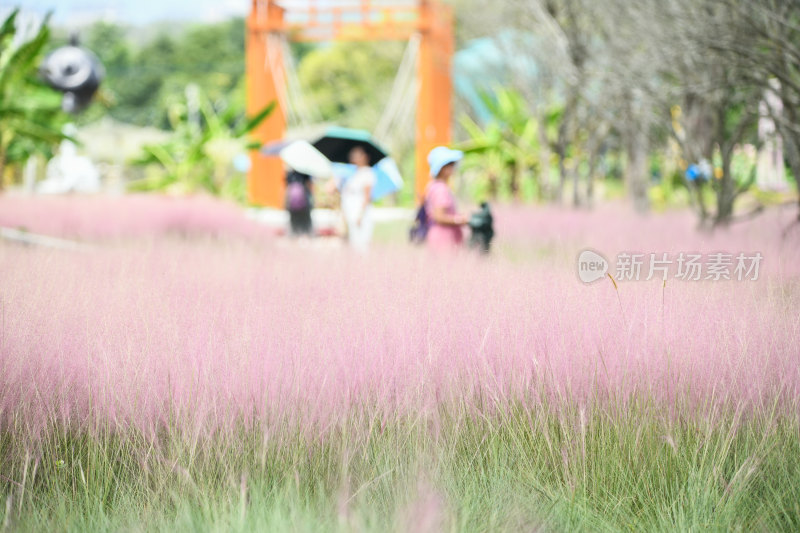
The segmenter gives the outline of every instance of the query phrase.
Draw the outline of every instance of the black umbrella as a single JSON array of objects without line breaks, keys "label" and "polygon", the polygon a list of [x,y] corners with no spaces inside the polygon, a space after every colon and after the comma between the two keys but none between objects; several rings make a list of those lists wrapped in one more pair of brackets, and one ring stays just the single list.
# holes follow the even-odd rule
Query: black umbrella
[{"label": "black umbrella", "polygon": [[328,129],[325,135],[313,143],[314,147],[327,157],[330,161],[340,163],[349,163],[349,155],[351,150],[355,147],[359,146],[363,148],[367,154],[370,160],[370,165],[374,165],[387,156],[387,152],[374,141],[370,133],[364,130],[353,129],[337,127],[333,127]]}]

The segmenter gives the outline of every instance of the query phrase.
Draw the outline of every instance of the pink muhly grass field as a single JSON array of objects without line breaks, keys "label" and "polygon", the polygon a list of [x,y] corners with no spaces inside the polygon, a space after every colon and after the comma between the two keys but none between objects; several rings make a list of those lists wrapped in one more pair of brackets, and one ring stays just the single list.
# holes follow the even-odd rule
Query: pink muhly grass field
[{"label": "pink muhly grass field", "polygon": [[208,196],[178,197],[142,194],[119,196],[44,196],[0,195],[0,227],[9,227],[52,236],[93,240],[158,237],[165,234],[190,235],[206,235],[254,238],[274,233],[265,227],[245,218],[238,206]]},{"label": "pink muhly grass field", "polygon": [[[501,248],[517,243],[538,251],[538,257],[438,258],[403,247],[376,247],[367,258],[340,251],[281,248],[262,241],[157,240],[146,243],[120,243],[87,252],[55,252],[0,243],[0,299],[4,321],[0,338],[0,418],[23,420],[34,435],[56,421],[87,428],[99,422],[136,428],[149,435],[177,416],[189,431],[210,431],[248,421],[289,422],[320,432],[364,406],[388,419],[419,413],[433,416],[443,403],[481,410],[514,402],[613,405],[642,398],[666,406],[678,404],[743,409],[777,402],[796,410],[800,396],[800,350],[798,234],[782,241],[773,216],[705,239],[685,230],[685,217],[654,217],[640,221],[629,214],[507,210],[500,213]],[[574,260],[583,245],[611,255],[624,249],[671,252],[698,250],[759,251],[766,257],[759,281],[686,282],[658,280],[620,283],[618,292],[608,278],[587,286],[576,278]],[[163,223],[134,224],[131,209],[106,234],[94,227],[75,230],[95,237],[161,230]]]},{"label": "pink muhly grass field", "polygon": [[531,209],[527,207],[502,207],[498,213],[496,227],[498,248],[510,251],[514,257],[534,254],[536,260],[556,258],[572,263],[580,250],[588,247],[602,252],[613,262],[614,256],[619,252],[656,253],[702,252],[711,253],[722,251],[731,253],[760,251],[765,257],[762,267],[774,275],[796,281],[800,274],[800,225],[796,224],[797,210],[794,205],[770,209],[755,219],[710,231],[699,230],[697,215],[688,211],[670,211],[643,216],[634,213],[632,208],[624,204],[600,205],[592,211],[548,206]]}]

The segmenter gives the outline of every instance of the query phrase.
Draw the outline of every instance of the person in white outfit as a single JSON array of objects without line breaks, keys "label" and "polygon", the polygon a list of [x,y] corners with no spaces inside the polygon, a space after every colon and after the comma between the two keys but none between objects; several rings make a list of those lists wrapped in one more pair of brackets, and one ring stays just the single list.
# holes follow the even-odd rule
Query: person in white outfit
[{"label": "person in white outfit", "polygon": [[357,167],[355,173],[346,180],[341,189],[341,206],[347,227],[349,244],[355,251],[364,252],[368,249],[372,234],[374,224],[371,211],[371,193],[376,181],[376,176],[370,165],[369,156],[363,148],[357,146],[350,151],[349,158],[350,162]]}]

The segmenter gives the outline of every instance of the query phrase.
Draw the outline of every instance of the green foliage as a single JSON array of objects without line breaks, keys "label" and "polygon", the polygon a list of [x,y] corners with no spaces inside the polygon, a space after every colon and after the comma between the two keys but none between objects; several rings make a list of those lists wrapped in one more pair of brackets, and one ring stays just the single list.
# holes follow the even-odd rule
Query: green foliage
[{"label": "green foliage", "polygon": [[[92,106],[81,120],[87,123],[107,113],[116,120],[133,124],[171,129],[170,108],[189,83],[197,84],[216,108],[225,107],[244,109],[245,39],[244,19],[237,18],[217,24],[192,26],[187,29],[168,33],[162,31],[138,44],[134,42],[132,31],[123,26],[98,21],[89,29],[84,38],[84,45],[95,52],[106,68],[107,76],[101,89],[100,102]],[[298,63],[298,75],[307,102],[321,113],[323,120],[335,121],[347,126],[372,129],[383,112],[403,51],[402,43],[355,43],[349,42],[321,46],[305,43],[291,43],[291,52]]]},{"label": "green foliage", "polygon": [[37,69],[44,49],[51,38],[47,19],[42,25],[38,32],[31,40],[16,47],[12,45],[16,30],[16,18],[19,10],[15,10],[0,24],[0,183],[7,164],[17,164],[25,161],[35,153],[50,153],[54,145],[65,137],[61,132],[66,119],[61,111],[59,94],[44,85],[37,77]]},{"label": "green foliage", "polygon": [[105,69],[106,77],[100,87],[94,103],[87,108],[77,119],[78,124],[91,123],[107,113],[111,110],[112,116],[116,115],[119,92],[128,87],[131,80],[129,74],[132,62],[132,52],[121,28],[113,24],[101,21],[96,23],[90,28],[84,39],[83,45],[96,54]]},{"label": "green foliage", "polygon": [[173,134],[166,143],[146,145],[143,150],[143,155],[133,163],[145,167],[155,167],[160,171],[151,173],[146,178],[131,185],[132,190],[166,190],[179,193],[190,193],[202,190],[214,194],[219,194],[243,202],[243,180],[234,180],[230,174],[231,157],[215,156],[215,148],[219,148],[242,152],[246,149],[246,136],[268,117],[275,107],[274,102],[253,117],[246,118],[242,116],[241,110],[231,107],[220,110],[216,109],[206,94],[196,86],[189,85],[184,98],[173,101],[169,109],[169,121]]},{"label": "green foliage", "polygon": [[686,207],[690,205],[690,192],[680,172],[675,172],[662,177],[661,181],[649,189],[648,193],[652,208],[656,211],[662,211],[669,208]]},{"label": "green foliage", "polygon": [[485,127],[481,127],[467,115],[462,116],[460,123],[470,137],[461,147],[466,152],[465,170],[475,169],[481,176],[474,191],[479,196],[487,195],[495,199],[502,191],[518,198],[523,183],[533,177],[539,166],[538,122],[530,113],[522,96],[514,90],[499,87],[491,94],[484,94],[483,98],[493,118]]},{"label": "green foliage", "polygon": [[102,89],[107,110],[98,105],[87,114],[87,121],[106,113],[118,120],[138,125],[149,125],[168,129],[171,125],[169,115],[171,105],[189,83],[197,84],[216,107],[228,106],[243,109],[244,97],[243,85],[244,71],[244,20],[238,18],[217,24],[192,26],[187,30],[171,34],[161,32],[141,46],[134,46],[124,27],[102,22],[96,23],[88,32],[84,45],[96,53],[106,68],[107,76]]},{"label": "green foliage", "polygon": [[324,120],[336,121],[347,126],[372,130],[382,114],[402,56],[403,48],[399,43],[379,43],[339,42],[329,46],[317,48],[307,53],[297,69],[302,89],[310,104],[318,109]]},{"label": "green foliage", "polygon": [[[218,151],[229,152],[232,145],[243,147],[241,128],[252,129],[244,124],[245,25],[241,18],[221,23],[155,32],[152,37],[137,39],[130,28],[103,22],[95,23],[83,36],[83,44],[98,55],[107,73],[96,102],[77,120],[85,124],[106,115],[123,122],[175,131],[172,139],[164,146],[148,146],[136,164],[145,167],[145,178],[132,184],[133,190],[204,190],[244,200],[245,177],[230,172],[230,153],[219,156]],[[295,60],[300,61],[299,73],[306,98],[311,105],[322,110],[323,119],[351,126],[372,128],[382,114],[403,50],[401,43],[342,43],[326,46],[292,43],[291,48]],[[202,96],[199,125],[192,126],[187,107],[185,92],[188,85],[197,86]]]}]

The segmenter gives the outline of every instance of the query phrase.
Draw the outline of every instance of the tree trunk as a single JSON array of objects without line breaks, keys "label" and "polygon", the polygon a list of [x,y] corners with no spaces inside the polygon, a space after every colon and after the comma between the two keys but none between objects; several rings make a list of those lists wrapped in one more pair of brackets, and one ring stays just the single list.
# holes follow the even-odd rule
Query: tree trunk
[{"label": "tree trunk", "polygon": [[589,147],[588,173],[586,177],[586,203],[587,207],[592,208],[594,203],[594,184],[598,161],[604,151],[605,139],[607,133],[609,129],[609,123],[603,122],[601,126],[593,132]]},{"label": "tree trunk", "polygon": [[489,196],[492,201],[496,201],[498,193],[498,177],[495,172],[491,171],[488,176],[489,188]]},{"label": "tree trunk", "polygon": [[[786,156],[798,191],[798,215],[797,219],[800,223],[800,135],[794,133],[784,126],[780,120],[774,120],[779,134],[782,138]],[[790,106],[785,106],[784,109],[790,122],[796,124],[796,118],[794,108]]]},{"label": "tree trunk", "polygon": [[586,201],[587,207],[592,208],[594,205],[594,183],[598,157],[599,155],[597,149],[591,151],[589,161],[589,165],[587,177],[586,192]]},{"label": "tree trunk", "polygon": [[800,148],[793,138],[788,144],[784,137],[784,147],[791,143],[792,147],[793,156],[789,157],[789,163],[798,193],[798,214],[797,219],[799,223],[800,221]]},{"label": "tree trunk", "polygon": [[649,209],[647,169],[647,144],[645,135],[637,130],[639,128],[633,128],[629,135],[627,151],[628,153],[628,160],[625,173],[625,180],[629,195],[632,199],[635,210],[640,213],[646,213]]},{"label": "tree trunk", "polygon": [[[683,138],[676,134],[675,136],[679,141],[683,153],[688,165],[699,163],[701,159],[712,160],[714,143],[714,116],[706,102],[698,95],[690,92],[684,96],[684,129],[685,133]],[[699,227],[705,228],[709,218],[709,214],[703,194],[706,186],[701,180],[693,182],[687,181],[687,185],[696,198],[696,205],[699,217]]]},{"label": "tree trunk", "polygon": [[797,219],[800,223],[800,148],[794,138],[791,137],[783,136],[784,146],[789,164],[790,169],[792,173],[798,193],[798,214]]},{"label": "tree trunk", "polygon": [[520,174],[519,163],[510,165],[509,170],[511,175],[510,178],[510,190],[512,197],[512,199],[516,202],[520,200]]},{"label": "tree trunk", "polygon": [[698,180],[689,185],[692,187],[695,193],[697,198],[698,208],[700,219],[699,224],[702,228],[705,226],[709,216],[704,197],[704,192],[705,186],[702,181]]},{"label": "tree trunk", "polygon": [[573,207],[578,208],[580,205],[579,184],[579,179],[580,175],[577,167],[571,170],[572,175],[573,187]]},{"label": "tree trunk", "polygon": [[561,204],[563,197],[563,191],[566,178],[566,170],[564,162],[564,156],[565,148],[559,143],[556,147],[556,153],[558,157],[558,164],[559,176],[554,199],[555,203]]},{"label": "tree trunk", "polygon": [[731,174],[731,165],[732,151],[729,147],[728,149],[722,149],[722,170],[723,174],[719,181],[719,188],[717,192],[717,212],[714,221],[714,226],[723,226],[729,224],[733,215],[733,207],[736,195],[733,178]]},{"label": "tree trunk", "polygon": [[572,118],[578,97],[577,89],[573,88],[565,106],[564,112],[561,118],[561,124],[559,125],[558,138],[555,147],[555,151],[559,158],[558,169],[559,167],[559,180],[557,188],[555,201],[559,204],[562,204],[564,186],[568,178],[566,169],[564,162],[568,145]]},{"label": "tree trunk", "polygon": [[5,147],[0,141],[0,193],[4,190],[5,177],[6,163],[6,159],[7,152]]},{"label": "tree trunk", "polygon": [[539,152],[539,189],[541,198],[551,198],[550,167],[551,154],[549,141],[547,137],[547,127],[545,117],[541,116],[538,120]]}]

